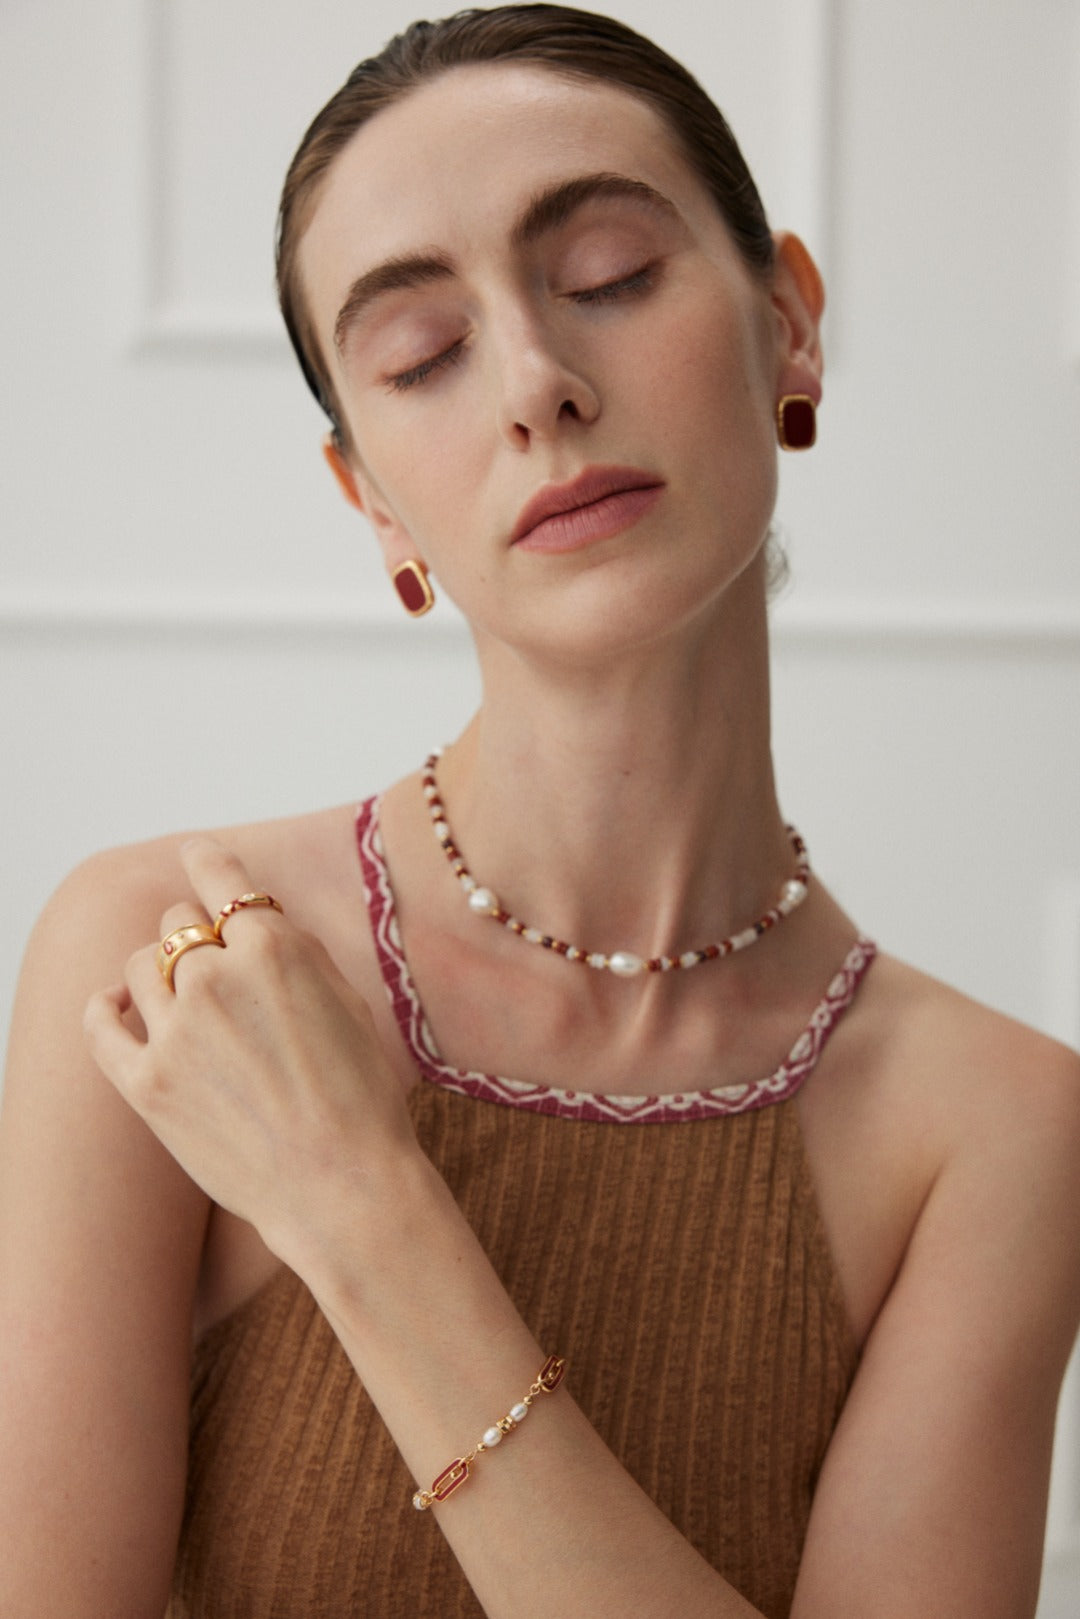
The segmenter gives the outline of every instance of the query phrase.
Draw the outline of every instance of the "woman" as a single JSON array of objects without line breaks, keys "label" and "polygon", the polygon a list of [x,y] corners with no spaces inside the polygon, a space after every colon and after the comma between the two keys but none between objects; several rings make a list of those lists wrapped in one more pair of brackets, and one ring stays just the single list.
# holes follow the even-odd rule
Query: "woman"
[{"label": "woman", "polygon": [[17,1012],[3,1128],[4,1479],[0,1611],[23,1614],[562,1614],[1029,1615],[1034,1611],[1056,1395],[1080,1314],[1077,1058],[875,951],[814,878],[777,805],[769,751],[766,593],[777,444],[808,448],[821,391],[821,282],[802,244],[770,233],[733,140],[687,75],[620,25],[556,7],[526,5],[416,28],[351,80],[310,130],[286,182],[279,253],[283,307],[306,374],[332,418],[328,460],[347,497],[369,517],[405,607],[424,610],[434,577],[470,620],[484,678],[483,706],[458,743],[373,804],[106,854],[74,874],[48,908],[31,943]]}]

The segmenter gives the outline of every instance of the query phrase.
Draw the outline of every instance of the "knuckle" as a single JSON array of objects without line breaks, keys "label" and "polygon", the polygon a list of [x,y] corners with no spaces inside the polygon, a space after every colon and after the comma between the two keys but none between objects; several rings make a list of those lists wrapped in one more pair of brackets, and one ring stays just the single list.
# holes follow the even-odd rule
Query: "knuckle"
[{"label": "knuckle", "polygon": [[172,1088],[167,1068],[155,1060],[143,1060],[129,1079],[128,1090],[133,1102],[141,1113],[158,1114],[164,1111]]},{"label": "knuckle", "polygon": [[182,992],[182,1005],[189,1013],[198,1014],[206,1010],[218,1000],[218,981],[209,964],[197,958],[205,952],[188,951],[183,960],[177,964],[174,974],[174,983]]},{"label": "knuckle", "polygon": [[295,932],[268,925],[266,918],[260,917],[250,929],[251,946],[263,962],[270,963],[283,962],[295,956],[298,937]]},{"label": "knuckle", "polygon": [[158,944],[143,946],[129,957],[125,967],[125,977],[129,987],[142,978],[148,967],[152,966],[157,969]]},{"label": "knuckle", "polygon": [[190,904],[177,903],[170,906],[162,914],[160,922],[160,932],[162,939],[169,933],[180,927],[191,924],[193,920],[192,913],[192,908]]},{"label": "knuckle", "polygon": [[313,933],[307,930],[293,928],[292,933],[299,953],[302,953],[319,964],[323,964],[329,959],[321,940]]},{"label": "knuckle", "polygon": [[96,1049],[98,1031],[102,1013],[103,992],[94,992],[87,1001],[83,1011],[82,1020],[82,1031],[92,1051]]}]

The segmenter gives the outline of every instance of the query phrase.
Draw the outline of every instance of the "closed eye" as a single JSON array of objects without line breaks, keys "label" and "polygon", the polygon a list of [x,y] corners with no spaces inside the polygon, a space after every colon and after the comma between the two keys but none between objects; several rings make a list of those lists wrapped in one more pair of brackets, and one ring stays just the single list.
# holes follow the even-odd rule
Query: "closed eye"
[{"label": "closed eye", "polygon": [[422,383],[433,374],[456,364],[461,359],[465,340],[459,339],[446,350],[386,379],[389,391],[403,391]]},{"label": "closed eye", "polygon": [[582,290],[571,294],[574,301],[580,304],[595,304],[611,302],[648,290],[652,285],[655,278],[655,266],[648,265],[629,276],[592,288]]},{"label": "closed eye", "polygon": [[[613,303],[649,290],[655,281],[656,265],[648,265],[630,275],[595,287],[583,289],[569,295],[573,302],[582,305]],[[402,392],[423,383],[434,374],[457,364],[462,358],[465,340],[459,339],[446,350],[388,378],[386,387],[393,392]]]}]

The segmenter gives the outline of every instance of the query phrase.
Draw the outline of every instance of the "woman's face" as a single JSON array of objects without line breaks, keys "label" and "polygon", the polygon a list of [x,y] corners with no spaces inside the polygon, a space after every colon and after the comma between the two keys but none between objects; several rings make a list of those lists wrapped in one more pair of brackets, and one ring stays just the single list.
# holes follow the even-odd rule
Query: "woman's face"
[{"label": "woman's face", "polygon": [[[539,68],[501,64],[458,69],[418,89],[371,120],[334,161],[299,252],[304,290],[356,451],[356,484],[392,567],[409,555],[424,560],[479,633],[522,647],[608,654],[617,640],[647,640],[706,610],[759,552],[775,497],[775,403],[783,391],[815,392],[816,374],[788,296],[754,281],[710,199],[653,110],[622,91],[598,82],[569,82]],[[577,513],[530,526],[527,506],[552,491]]]}]

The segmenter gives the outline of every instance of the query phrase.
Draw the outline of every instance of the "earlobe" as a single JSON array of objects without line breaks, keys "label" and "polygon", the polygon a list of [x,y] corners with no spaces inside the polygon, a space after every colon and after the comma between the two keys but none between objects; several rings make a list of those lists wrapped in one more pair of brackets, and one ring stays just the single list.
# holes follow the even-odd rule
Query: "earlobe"
[{"label": "earlobe", "polygon": [[323,443],[323,451],[324,457],[345,499],[358,511],[364,512],[365,508],[357,484],[355,476],[341,448],[332,436],[328,436]]},{"label": "earlobe", "polygon": [[345,499],[368,520],[376,536],[395,587],[407,610],[415,617],[428,611],[434,602],[425,564],[415,557],[415,545],[364,469],[351,465],[339,442],[330,434],[323,443],[324,457]]}]

